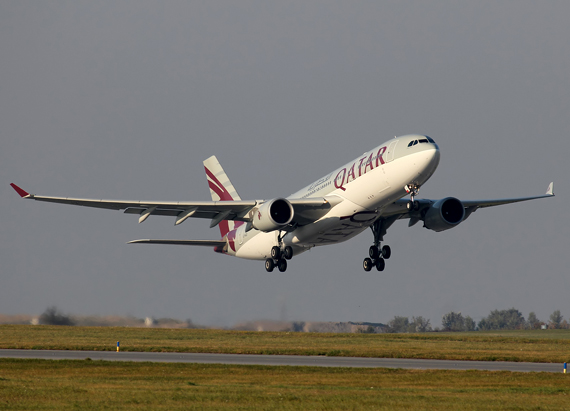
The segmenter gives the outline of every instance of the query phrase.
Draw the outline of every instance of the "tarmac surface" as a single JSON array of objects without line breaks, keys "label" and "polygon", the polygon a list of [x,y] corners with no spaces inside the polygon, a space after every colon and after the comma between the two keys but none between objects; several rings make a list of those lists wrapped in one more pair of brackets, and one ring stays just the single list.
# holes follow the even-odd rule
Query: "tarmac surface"
[{"label": "tarmac surface", "polygon": [[224,354],[187,353],[90,351],[44,350],[29,350],[1,349],[0,358],[13,358],[59,360],[65,359],[82,360],[89,358],[95,360],[113,361],[199,363],[278,366],[308,366],[331,367],[379,368],[427,369],[504,371],[523,372],[563,372],[563,364],[559,363],[494,362],[412,359],[312,356],[270,355]]}]

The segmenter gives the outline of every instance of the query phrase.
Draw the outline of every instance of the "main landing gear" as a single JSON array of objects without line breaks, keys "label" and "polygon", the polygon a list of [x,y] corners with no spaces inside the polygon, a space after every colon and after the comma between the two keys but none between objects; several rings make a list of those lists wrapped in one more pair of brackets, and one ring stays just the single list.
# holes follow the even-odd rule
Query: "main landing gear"
[{"label": "main landing gear", "polygon": [[369,258],[365,258],[363,262],[363,267],[365,271],[371,271],[374,266],[379,271],[383,271],[385,267],[385,259],[389,259],[391,255],[391,250],[388,245],[384,245],[381,249],[376,245],[372,245],[369,249]]},{"label": "main landing gear", "polygon": [[365,258],[363,262],[363,267],[366,272],[371,271],[374,266],[379,271],[383,271],[385,267],[385,259],[389,259],[391,256],[391,248],[387,245],[385,245],[380,248],[380,243],[387,228],[392,223],[388,223],[383,219],[378,219],[370,227],[374,236],[374,244],[369,249],[369,257]]},{"label": "main landing gear", "polygon": [[271,258],[266,259],[265,264],[265,268],[267,272],[272,272],[276,266],[280,272],[285,272],[287,268],[287,260],[290,260],[293,256],[293,251],[292,247],[288,246],[284,247],[282,251],[279,246],[274,246],[271,250]]}]

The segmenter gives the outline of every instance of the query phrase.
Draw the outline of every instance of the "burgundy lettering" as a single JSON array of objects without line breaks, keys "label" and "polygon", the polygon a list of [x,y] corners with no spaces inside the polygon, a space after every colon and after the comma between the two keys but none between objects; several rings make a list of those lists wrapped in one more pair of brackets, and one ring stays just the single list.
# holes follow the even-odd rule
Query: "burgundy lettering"
[{"label": "burgundy lettering", "polygon": [[[346,168],[343,168],[337,175],[335,178],[334,183],[336,188],[345,191],[346,189],[342,186],[344,185],[344,181],[346,174]],[[341,174],[342,172],[342,177],[340,180],[340,184],[339,181],[339,177]]]},{"label": "burgundy lettering", "polygon": [[371,153],[367,161],[364,169],[364,173],[366,173],[368,168],[369,166],[371,171],[372,169],[373,171],[373,167],[374,168],[372,163],[373,153]]},{"label": "burgundy lettering", "polygon": [[365,157],[364,157],[360,159],[359,168],[359,176],[361,176],[363,174],[362,169],[362,165],[364,161],[367,158]]},{"label": "burgundy lettering", "polygon": [[351,174],[353,180],[356,179],[354,167],[355,167],[355,163],[353,163],[353,164],[349,171],[346,179],[347,183],[350,181]]},{"label": "burgundy lettering", "polygon": [[376,161],[376,167],[380,166],[378,165],[381,164],[385,164],[385,162],[382,156],[385,152],[386,151],[386,147],[385,146],[380,148],[377,154]]}]

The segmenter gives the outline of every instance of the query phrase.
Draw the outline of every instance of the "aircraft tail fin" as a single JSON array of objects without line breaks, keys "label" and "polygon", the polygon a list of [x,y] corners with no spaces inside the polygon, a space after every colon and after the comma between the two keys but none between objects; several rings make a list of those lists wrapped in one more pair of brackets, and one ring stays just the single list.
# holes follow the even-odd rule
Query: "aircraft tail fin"
[{"label": "aircraft tail fin", "polygon": [[[213,201],[237,201],[242,200],[220,164],[216,156],[212,156],[203,162],[209,185],[211,196]],[[219,223],[219,226],[222,238],[230,231],[243,223],[239,222],[224,220]]]}]

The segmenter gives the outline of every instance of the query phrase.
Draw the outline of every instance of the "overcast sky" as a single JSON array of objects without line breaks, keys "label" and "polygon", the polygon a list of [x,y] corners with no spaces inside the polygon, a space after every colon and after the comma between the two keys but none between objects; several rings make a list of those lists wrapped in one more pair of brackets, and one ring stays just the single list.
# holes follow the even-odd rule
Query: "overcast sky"
[{"label": "overcast sky", "polygon": [[[479,320],[493,309],[518,308],[525,317],[533,310],[544,321],[557,308],[570,320],[568,184],[570,144],[570,3],[566,1],[384,1],[380,2],[268,1],[54,1],[28,2],[0,1],[0,314],[39,314],[52,304],[71,314],[190,318],[196,323],[227,326],[246,320],[267,319],[386,322],[395,316],[425,316],[440,327],[442,315],[454,309]],[[264,271],[264,263],[222,256],[200,247],[126,245],[127,241],[142,238],[218,239],[220,233],[205,220],[190,219],[175,228],[173,217],[152,217],[138,225],[136,216],[118,212],[21,200],[8,184],[13,182],[38,195],[139,200],[211,200],[201,161],[215,153],[243,199],[267,199],[290,194],[394,136],[412,133],[428,134],[441,146],[440,168],[420,192],[420,198],[488,199],[544,194],[550,181],[555,181],[555,198],[480,210],[455,229],[438,233],[400,221],[392,226],[385,239],[394,251],[383,272],[361,270],[373,237],[369,230],[347,243],[316,248],[293,259],[286,273]]]}]

